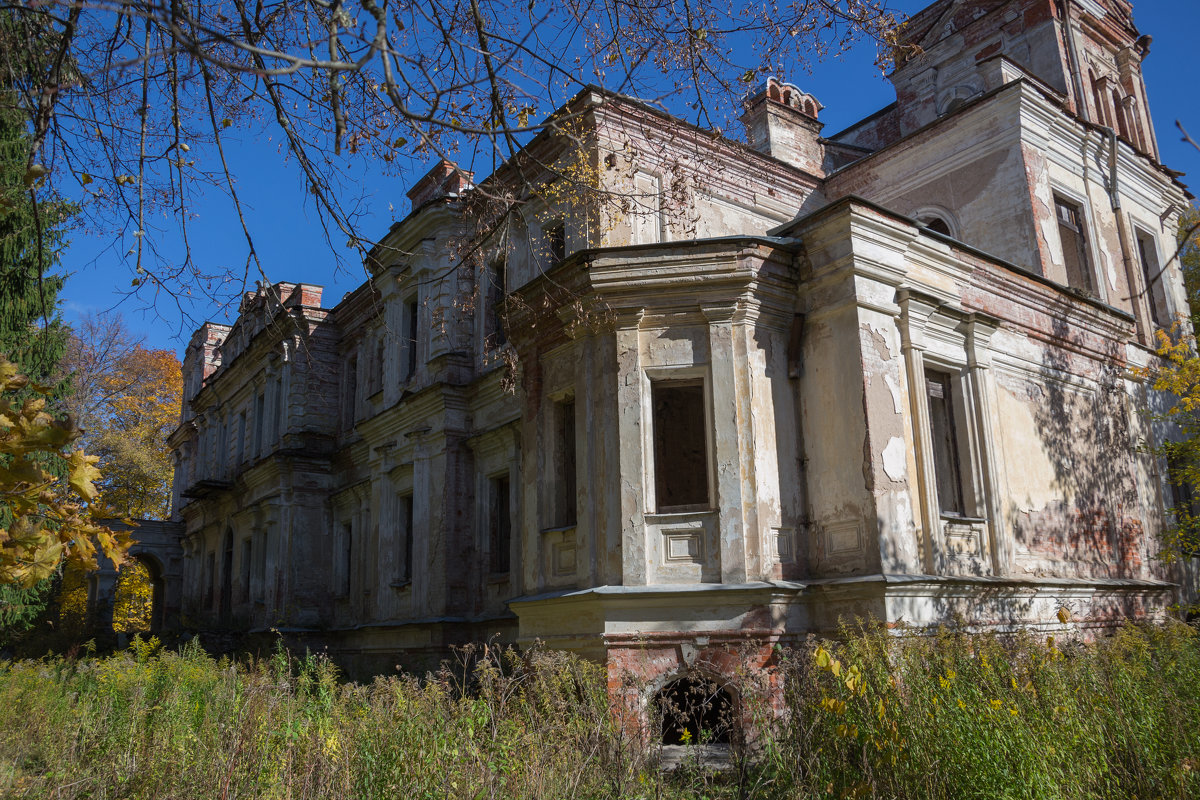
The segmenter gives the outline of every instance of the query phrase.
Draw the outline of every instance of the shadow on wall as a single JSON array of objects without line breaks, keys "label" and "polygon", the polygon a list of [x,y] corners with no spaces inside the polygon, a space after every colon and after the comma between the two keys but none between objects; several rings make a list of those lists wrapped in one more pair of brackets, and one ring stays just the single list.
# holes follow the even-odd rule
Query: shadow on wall
[{"label": "shadow on wall", "polygon": [[1138,511],[1134,455],[1132,450],[1129,400],[1123,386],[1124,359],[1115,340],[1106,341],[1107,350],[1101,363],[1077,352],[1083,336],[1068,325],[1069,304],[1062,300],[1054,310],[1050,342],[1044,346],[1039,383],[1027,383],[1027,401],[1034,410],[1035,426],[1054,476],[1053,486],[1060,500],[1015,513],[1011,522],[1017,542],[1061,577],[1137,577],[1141,571],[1140,543],[1144,527]]}]

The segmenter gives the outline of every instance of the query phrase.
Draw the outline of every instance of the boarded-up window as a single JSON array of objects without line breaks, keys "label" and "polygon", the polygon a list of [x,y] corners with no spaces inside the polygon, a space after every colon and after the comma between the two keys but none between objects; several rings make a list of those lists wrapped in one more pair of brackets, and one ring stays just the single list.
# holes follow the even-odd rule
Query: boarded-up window
[{"label": "boarded-up window", "polygon": [[634,196],[630,199],[633,205],[634,227],[634,244],[647,244],[656,243],[662,240],[661,200],[661,179],[657,176],[642,172],[637,172],[634,178]]},{"label": "boarded-up window", "polygon": [[699,381],[681,382],[654,382],[652,389],[656,504],[658,512],[706,508],[710,506],[708,475],[707,434],[703,383]]},{"label": "boarded-up window", "polygon": [[508,476],[500,476],[489,480],[490,509],[489,530],[489,545],[490,569],[492,573],[507,573],[510,567],[511,533],[510,498],[510,484]]},{"label": "boarded-up window", "polygon": [[1169,318],[1164,284],[1158,260],[1154,237],[1143,230],[1135,228],[1135,235],[1149,309],[1152,321],[1159,327],[1166,325]]},{"label": "boarded-up window", "polygon": [[1092,278],[1090,263],[1087,253],[1086,237],[1082,213],[1079,206],[1056,196],[1055,200],[1056,214],[1064,262],[1066,267],[1067,282],[1070,287],[1092,292],[1095,288]]},{"label": "boarded-up window", "polygon": [[949,515],[964,515],[963,489],[956,422],[953,404],[953,381],[948,374],[929,371],[925,374],[929,407],[930,427],[933,448],[934,474],[940,512]]},{"label": "boarded-up window", "polygon": [[555,404],[555,439],[554,463],[556,470],[555,480],[556,486],[554,525],[558,527],[574,526],[577,520],[576,451],[575,426],[575,400],[571,398]]}]

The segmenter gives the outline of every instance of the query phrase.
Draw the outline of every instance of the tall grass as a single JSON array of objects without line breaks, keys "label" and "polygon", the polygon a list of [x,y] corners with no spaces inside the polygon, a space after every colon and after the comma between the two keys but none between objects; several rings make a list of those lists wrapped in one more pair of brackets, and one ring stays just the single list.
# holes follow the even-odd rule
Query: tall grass
[{"label": "tall grass", "polygon": [[1094,644],[1066,646],[1029,636],[1010,638],[952,633],[898,639],[875,627],[848,632],[840,640],[780,653],[785,711],[770,718],[759,708],[759,733],[735,754],[733,770],[717,775],[694,766],[668,775],[655,768],[656,753],[625,736],[608,704],[604,668],[554,652],[500,653],[485,647],[473,664],[418,680],[410,677],[379,678],[369,684],[343,683],[328,660],[285,655],[239,663],[212,659],[194,645],[173,653],[139,641],[126,652],[101,659],[18,661],[0,666],[0,794],[7,797],[104,798],[565,798],[805,797],[969,798],[1175,798],[1200,796],[1200,644],[1192,628],[1173,624],[1127,628]]}]

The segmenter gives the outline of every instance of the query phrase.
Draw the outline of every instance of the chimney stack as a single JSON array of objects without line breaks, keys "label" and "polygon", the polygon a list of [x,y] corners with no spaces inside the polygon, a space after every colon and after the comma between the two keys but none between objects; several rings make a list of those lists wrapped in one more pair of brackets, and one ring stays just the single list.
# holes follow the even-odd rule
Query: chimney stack
[{"label": "chimney stack", "polygon": [[473,172],[461,170],[456,164],[447,160],[441,160],[406,193],[411,203],[411,208],[415,210],[429,201],[442,197],[458,197],[472,187]]},{"label": "chimney stack", "polygon": [[747,129],[747,141],[751,148],[790,164],[819,177],[823,177],[824,146],[820,141],[820,132],[824,125],[817,120],[818,113],[823,107],[813,95],[803,92],[793,84],[783,83],[771,76],[767,81],[749,94],[744,102],[745,112],[741,118]]}]

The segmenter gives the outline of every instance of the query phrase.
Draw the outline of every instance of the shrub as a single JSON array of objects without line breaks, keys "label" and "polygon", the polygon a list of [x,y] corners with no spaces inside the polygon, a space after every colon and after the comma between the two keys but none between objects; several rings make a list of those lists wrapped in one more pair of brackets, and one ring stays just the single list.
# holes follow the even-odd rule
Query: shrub
[{"label": "shrub", "polygon": [[319,656],[292,657],[280,649],[271,658],[245,661],[214,660],[193,643],[174,653],[139,638],[124,652],[100,659],[21,661],[0,663],[0,795],[25,797],[98,798],[571,798],[1161,798],[1200,796],[1200,641],[1188,626],[1172,622],[1161,626],[1129,626],[1091,645],[1068,645],[1026,634],[1004,637],[944,631],[935,635],[898,637],[878,627],[862,627],[781,655],[779,674],[786,698],[783,717],[758,715],[760,729],[729,772],[714,773],[693,762],[673,773],[661,773],[648,752],[624,736],[609,706],[604,668],[560,653],[480,647],[457,665],[419,680],[411,676],[380,677],[368,684],[343,683],[333,663]]}]

